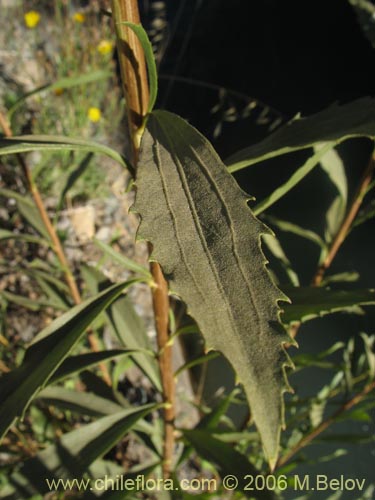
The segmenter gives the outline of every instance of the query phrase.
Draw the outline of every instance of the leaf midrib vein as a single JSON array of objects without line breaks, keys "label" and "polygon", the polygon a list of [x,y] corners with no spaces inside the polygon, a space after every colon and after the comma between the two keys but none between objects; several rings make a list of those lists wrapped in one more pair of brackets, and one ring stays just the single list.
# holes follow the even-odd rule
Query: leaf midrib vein
[{"label": "leaf midrib vein", "polygon": [[165,199],[169,212],[171,215],[180,253],[190,276],[200,295],[204,303],[206,303],[206,298],[204,293],[199,284],[196,280],[194,275],[190,267],[185,253],[184,248],[181,242],[181,238],[179,234],[176,215],[171,204],[167,188],[167,184],[164,173],[163,173],[161,157],[159,151],[160,149],[158,141],[154,139],[154,149],[155,161],[157,165],[161,181],[163,191]]},{"label": "leaf midrib vein", "polygon": [[[244,339],[243,338],[238,330],[238,325],[234,318],[230,302],[221,283],[214,261],[207,245],[196,209],[194,201],[192,197],[186,175],[178,158],[174,144],[170,139],[168,135],[165,131],[163,125],[159,122],[160,127],[163,131],[165,138],[169,144],[171,153],[178,171],[186,197],[188,201],[193,222],[196,228],[200,240],[216,283],[217,288],[226,307],[228,316],[233,329],[236,335],[242,345]],[[210,184],[213,184],[218,197],[223,206],[227,208],[216,186],[212,181],[211,177],[209,177]],[[198,165],[203,166],[203,169],[207,176],[208,171],[202,160],[198,157],[197,161]],[[173,131],[178,132],[178,126]],[[184,137],[180,135],[184,143]]]},{"label": "leaf midrib vein", "polygon": [[[231,236],[232,248],[232,252],[235,258],[236,262],[244,281],[247,285],[252,307],[256,314],[256,329],[263,334],[263,331],[261,317],[257,308],[253,291],[249,280],[246,275],[245,271],[238,255],[235,234],[233,228],[233,220],[218,185],[213,180],[208,168],[203,160],[192,146],[184,140],[184,139],[177,126],[175,130],[180,136],[182,141],[184,141],[197,163],[201,168],[209,182],[213,188],[221,204],[224,208],[224,212],[227,219]],[[241,335],[238,331],[237,327],[235,327],[237,333],[242,343],[242,339]],[[229,306],[230,313],[233,320],[233,317],[230,305]],[[216,267],[213,262],[212,266]],[[232,322],[236,325],[235,321]],[[224,296],[226,297],[225,291]],[[251,210],[247,207],[249,211]]]},{"label": "leaf midrib vein", "polygon": [[193,222],[196,228],[201,244],[209,262],[217,287],[223,302],[225,304],[232,328],[237,334],[237,335],[241,340],[241,336],[238,330],[227,295],[226,294],[221,283],[216,267],[206,242],[195,206],[194,200],[192,199],[185,173],[180,162],[173,142],[168,135],[160,121],[159,120],[159,125],[164,134],[165,137],[169,144],[172,157],[177,168],[184,192],[188,202]]},{"label": "leaf midrib vein", "polygon": [[[235,233],[233,229],[234,224],[229,210],[227,210],[227,206],[220,190],[217,185],[210,176],[208,169],[205,164],[203,160],[190,145],[188,145],[197,162],[200,166],[205,172],[206,176],[210,181],[221,203],[225,208],[225,213],[228,221],[228,225],[230,230],[232,246],[232,253],[234,256],[243,279],[247,285],[252,306],[256,313],[256,322],[257,330],[261,332],[263,331],[261,317],[258,310],[256,306],[256,302],[254,293],[249,279],[246,274],[238,254]],[[250,209],[247,206],[247,208],[250,213]]]}]

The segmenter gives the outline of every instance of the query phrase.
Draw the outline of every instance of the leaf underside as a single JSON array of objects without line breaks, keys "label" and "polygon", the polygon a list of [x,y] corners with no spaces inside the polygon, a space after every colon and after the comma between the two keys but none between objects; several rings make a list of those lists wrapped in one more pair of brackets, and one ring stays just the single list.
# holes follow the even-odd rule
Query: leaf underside
[{"label": "leaf underside", "polygon": [[186,302],[189,314],[196,320],[205,338],[208,348],[221,351],[233,365],[243,385],[271,467],[276,462],[280,432],[283,422],[283,392],[288,389],[284,367],[290,363],[282,344],[290,340],[280,326],[278,301],[288,299],[273,283],[265,267],[265,259],[260,247],[260,235],[270,232],[252,213],[247,204],[248,197],[238,186],[210,144],[201,134],[179,117],[164,111],[156,111],[150,115],[142,141],[136,181],[137,190],[135,210],[142,216],[137,238],[150,241],[153,245],[152,259],[159,262],[170,285],[171,292],[177,294]]},{"label": "leaf underside", "polygon": [[230,165],[229,170],[233,172],[267,159],[302,149],[306,149],[322,142],[332,142],[332,146],[350,138],[362,137],[375,138],[375,99],[366,97],[354,101],[344,105],[335,104],[320,112],[310,116],[293,120],[260,142],[236,153],[227,159],[226,163]]}]

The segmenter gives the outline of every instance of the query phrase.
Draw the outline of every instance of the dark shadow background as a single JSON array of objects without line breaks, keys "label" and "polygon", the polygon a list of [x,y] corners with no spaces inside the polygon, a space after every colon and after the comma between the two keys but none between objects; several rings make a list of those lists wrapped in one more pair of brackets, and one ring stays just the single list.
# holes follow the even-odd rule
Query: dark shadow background
[{"label": "dark shadow background", "polygon": [[[159,106],[183,116],[209,138],[223,158],[267,135],[272,127],[285,122],[297,114],[308,115],[323,109],[336,101],[343,103],[365,96],[373,96],[375,92],[375,51],[363,33],[354,11],[347,0],[317,0],[310,2],[291,0],[189,0],[176,2],[171,0],[166,2],[166,19],[173,29],[160,68]],[[325,213],[334,193],[325,173],[317,168],[284,198],[269,209],[269,213],[323,234]],[[333,461],[316,465],[302,465],[295,472],[299,474],[325,474],[335,479],[343,474],[347,477],[366,478],[366,487],[374,481],[375,445],[349,445],[337,443],[312,445],[304,452],[312,459],[345,447],[348,455]],[[362,331],[374,334],[375,316],[369,307],[367,316],[343,314],[309,322],[299,333],[300,352],[319,352],[339,340],[346,340]],[[341,248],[328,274],[356,269],[361,275],[356,287],[374,287],[375,279],[373,256],[375,225],[373,219],[355,230]],[[305,156],[304,152],[241,171],[235,176],[242,187],[260,200],[289,177]],[[279,237],[289,258],[300,276],[302,284],[308,285],[314,272],[318,255],[315,247],[297,237],[279,233]],[[352,140],[345,143],[340,149],[349,180],[349,192],[353,193],[371,153],[371,143],[366,140]],[[312,396],[328,381],[322,372],[307,369],[290,379],[300,395]],[[228,368],[215,362],[215,379],[207,391],[213,393],[219,383],[231,384]],[[368,424],[351,423],[336,428],[336,432],[368,432]],[[152,16],[151,3],[144,2],[143,20],[147,26]],[[243,110],[252,98],[257,101],[249,116],[243,116]],[[328,498],[333,492],[315,492],[311,498]],[[359,491],[345,493],[341,498],[359,498]],[[285,498],[296,498],[303,493],[289,491]],[[219,131],[217,125],[223,116],[236,117],[231,121],[225,118]],[[214,86],[230,89],[226,94]]]}]

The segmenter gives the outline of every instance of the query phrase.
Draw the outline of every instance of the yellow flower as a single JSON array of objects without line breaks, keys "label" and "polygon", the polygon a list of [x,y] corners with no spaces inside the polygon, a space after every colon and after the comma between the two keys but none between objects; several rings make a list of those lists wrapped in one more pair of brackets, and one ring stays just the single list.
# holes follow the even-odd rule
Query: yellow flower
[{"label": "yellow flower", "polygon": [[78,23],[83,23],[85,20],[85,15],[82,13],[78,12],[73,15],[73,20]]},{"label": "yellow flower", "polygon": [[103,55],[107,54],[111,52],[113,48],[113,42],[108,40],[101,40],[97,47],[98,52],[99,52]]},{"label": "yellow flower", "polygon": [[94,107],[90,107],[88,111],[88,117],[90,121],[94,123],[98,122],[101,118],[101,112],[99,108]]},{"label": "yellow flower", "polygon": [[24,20],[27,27],[31,29],[35,28],[38,24],[40,20],[40,15],[38,12],[34,11],[29,11],[24,14]]},{"label": "yellow flower", "polygon": [[56,96],[60,96],[64,93],[64,89],[59,87],[57,89],[56,87],[53,91]]}]

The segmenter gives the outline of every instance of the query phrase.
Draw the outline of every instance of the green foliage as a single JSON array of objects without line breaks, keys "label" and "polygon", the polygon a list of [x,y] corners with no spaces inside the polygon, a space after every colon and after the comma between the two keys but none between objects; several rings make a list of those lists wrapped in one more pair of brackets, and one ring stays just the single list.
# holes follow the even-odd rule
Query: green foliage
[{"label": "green foliage", "polygon": [[1,378],[0,393],[2,404],[0,411],[0,436],[4,435],[17,416],[21,416],[35,395],[48,381],[54,372],[67,356],[91,322],[118,296],[125,287],[131,286],[134,282],[129,282],[118,285],[114,285],[97,296],[77,306],[58,318],[35,338],[26,353],[21,366]]},{"label": "green foliage", "polygon": [[97,152],[108,156],[124,167],[126,167],[127,163],[121,155],[107,146],[88,140],[58,136],[33,135],[31,136],[14,137],[7,139],[2,139],[0,142],[0,155],[23,153],[31,151],[50,151],[48,150],[59,151],[74,150],[86,152]]},{"label": "green foliage", "polygon": [[332,143],[331,146],[337,145],[350,138],[361,137],[375,138],[375,124],[374,117],[375,101],[370,98],[363,98],[344,105],[333,105],[326,109],[309,117],[303,118],[297,118],[281,128],[259,143],[236,153],[226,160],[231,172],[253,165],[262,161],[295,151],[312,147],[321,143]]},{"label": "green foliage", "polygon": [[364,305],[375,305],[375,290],[333,290],[326,288],[300,287],[296,288],[286,288],[285,290],[291,300],[291,304],[285,305],[285,309],[281,320],[286,324],[294,322],[304,322],[320,316],[340,311],[344,311],[361,314],[363,312],[359,306]]},{"label": "green foliage", "polygon": [[27,498],[22,487],[22,483],[31,484],[36,492],[45,494],[50,491],[46,479],[70,478],[72,474],[81,475],[88,469],[90,465],[113,446],[141,419],[152,411],[157,409],[159,405],[151,404],[135,409],[123,409],[112,414],[101,418],[83,428],[74,430],[64,435],[57,445],[50,446],[25,463],[22,469],[14,475],[11,479],[19,498]]},{"label": "green foliage", "polygon": [[208,348],[221,351],[233,364],[244,387],[271,466],[275,464],[278,446],[278,437],[283,420],[281,394],[287,389],[283,367],[289,363],[281,345],[289,340],[277,327],[278,319],[277,300],[288,300],[273,284],[266,272],[264,258],[260,250],[260,236],[268,230],[252,214],[247,205],[247,198],[229,174],[211,146],[203,136],[181,119],[169,113],[157,111],[149,117],[141,148],[137,178],[137,194],[135,207],[142,219],[137,238],[149,240],[153,245],[152,258],[160,263],[168,279],[172,292],[180,296],[187,304],[188,312],[197,322],[206,340]]},{"label": "green foliage", "polygon": [[137,25],[133,23],[129,22],[125,22],[121,23],[133,30],[141,43],[144,53],[148,69],[149,82],[150,92],[149,105],[148,103],[147,113],[151,113],[154,107],[157,97],[158,85],[158,81],[157,70],[152,46],[147,34],[141,25]]},{"label": "green foliage", "polygon": [[[285,351],[293,342],[284,329],[292,333],[312,320],[319,329],[329,314],[332,322],[345,315],[374,313],[375,291],[355,282],[361,278],[356,270],[338,267],[317,286],[307,286],[289,255],[289,241],[294,238],[318,251],[317,261],[305,263],[312,268],[323,264],[351,209],[351,189],[345,166],[335,147],[349,138],[364,137],[375,140],[374,101],[368,98],[328,109],[309,117],[295,119],[268,137],[228,159],[226,168],[206,138],[182,119],[165,111],[152,111],[157,97],[157,76],[151,45],[142,26],[125,23],[139,38],[145,52],[149,72],[150,100],[136,176],[136,208],[141,219],[137,237],[152,242],[152,259],[160,262],[171,293],[170,344],[186,338],[183,361],[173,370],[176,380],[191,374],[193,394],[177,395],[178,403],[187,404],[187,419],[177,417],[178,445],[172,471],[176,482],[193,464],[201,477],[209,469],[216,479],[231,475],[239,479],[238,489],[231,498],[283,498],[282,491],[248,491],[248,478],[268,474],[270,464],[279,478],[299,468],[340,458],[351,444],[374,442],[372,433],[341,430],[348,421],[370,424],[375,403],[371,394],[375,376],[374,336],[365,321],[352,338],[330,343],[321,353],[308,352],[302,335],[298,355],[291,350],[296,371],[290,375],[297,392],[282,399],[288,385],[284,368],[291,364]],[[7,280],[0,290],[0,429],[3,440],[0,451],[10,458],[0,476],[0,499],[14,500],[36,498],[49,492],[44,478],[132,478],[139,474],[160,477],[163,453],[163,390],[159,351],[134,300],[133,288],[154,289],[151,273],[140,263],[115,249],[113,234],[109,243],[93,239],[92,244],[100,254],[96,263],[68,262],[85,301],[74,307],[65,267],[59,260],[53,241],[31,193],[3,183],[0,196],[12,210],[5,227],[0,229],[1,271]],[[87,133],[87,104],[99,86],[98,99],[108,103],[105,93],[112,74],[109,60],[99,63],[93,53],[81,74],[81,62],[67,47],[63,63],[51,81],[17,98],[7,110],[17,128],[24,107],[48,94],[44,112],[40,111],[38,133],[60,114],[53,92],[63,89],[62,103],[69,97],[73,104],[61,119],[61,131],[69,130],[69,136],[36,134],[0,140],[0,161],[10,162],[11,155],[39,151],[49,160],[62,157],[61,165],[50,176],[66,173],[52,190],[56,221],[78,183],[82,182],[99,155],[110,158],[134,174],[134,168],[122,154]],[[274,228],[275,235],[254,216],[268,210],[320,164],[333,194],[325,212],[321,230],[267,213],[261,217]],[[250,198],[241,191],[230,173],[291,152],[312,147],[311,153],[286,181],[251,210],[247,205]],[[13,311],[21,317],[27,312],[48,325],[25,347],[9,325]],[[85,492],[83,498],[149,498],[148,492]],[[344,237],[350,237],[353,228],[371,220],[375,214],[373,201],[366,202]],[[326,376],[319,388],[299,387],[299,375],[307,370]],[[101,271],[111,261],[130,277],[114,285]],[[332,443],[330,451],[314,462],[307,446],[312,442]],[[34,186],[43,183],[44,159],[33,168]],[[136,465],[125,455],[134,443],[143,450]],[[219,351],[229,360],[240,387],[224,386],[232,376]],[[218,492],[199,492],[198,499],[229,495],[219,483]],[[193,494],[182,492],[160,492],[160,498],[191,498]],[[211,399],[212,378],[224,387]],[[98,342],[98,352],[88,352],[87,337]],[[33,291],[23,294],[22,278]],[[262,248],[272,258],[268,270]],[[365,195],[369,198],[375,184],[369,183]],[[350,3],[365,9],[366,1]],[[103,363],[110,381],[104,382]],[[198,416],[191,425],[189,412]],[[83,492],[73,492],[73,498],[81,498]],[[125,387],[135,377],[130,390]],[[87,186],[87,198],[93,194]]]},{"label": "green foliage", "polygon": [[101,80],[110,78],[113,74],[109,71],[102,70],[98,70],[85,74],[79,74],[76,76],[64,77],[53,82],[54,83],[46,84],[31,91],[25,94],[18,99],[8,111],[8,116],[11,118],[13,114],[22,103],[29,98],[38,94],[44,91],[60,91],[67,89],[74,88],[81,85],[85,85],[89,83],[96,82]]},{"label": "green foliage", "polygon": [[[246,488],[250,480],[250,476],[256,477],[258,472],[247,458],[247,457],[235,450],[229,445],[211,435],[209,432],[201,430],[186,430],[183,435],[191,445],[196,449],[200,456],[206,460],[217,465],[222,479],[236,471],[236,477],[241,479],[238,489],[246,492]],[[273,494],[265,489],[253,492],[254,498],[268,500],[273,499]]]}]

